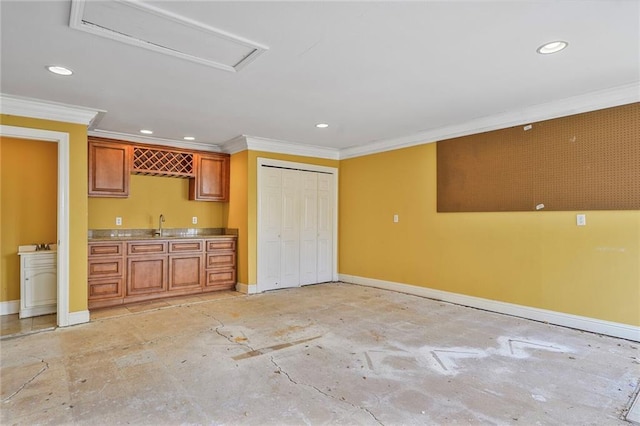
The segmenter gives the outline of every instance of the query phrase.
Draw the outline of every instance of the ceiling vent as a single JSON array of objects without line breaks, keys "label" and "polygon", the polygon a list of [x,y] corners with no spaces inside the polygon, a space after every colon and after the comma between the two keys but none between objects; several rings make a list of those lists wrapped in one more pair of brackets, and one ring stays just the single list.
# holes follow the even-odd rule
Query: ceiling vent
[{"label": "ceiling vent", "polygon": [[221,30],[136,0],[93,1],[81,0],[72,0],[70,27],[104,37],[158,52],[231,72],[237,72],[269,48]]}]

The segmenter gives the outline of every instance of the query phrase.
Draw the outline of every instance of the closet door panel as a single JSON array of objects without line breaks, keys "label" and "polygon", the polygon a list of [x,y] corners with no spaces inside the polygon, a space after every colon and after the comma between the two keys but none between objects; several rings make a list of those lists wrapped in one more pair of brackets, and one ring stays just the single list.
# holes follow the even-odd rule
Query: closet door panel
[{"label": "closet door panel", "polygon": [[300,172],[295,170],[282,169],[282,218],[281,241],[281,282],[280,287],[294,287],[300,285],[300,255],[299,251],[300,243],[300,207],[299,192]]},{"label": "closet door panel", "polygon": [[263,185],[261,189],[260,203],[261,213],[261,231],[263,241],[260,248],[260,260],[259,283],[261,291],[279,288],[281,281],[281,245],[282,209],[282,170],[275,168],[265,168],[262,169]]}]

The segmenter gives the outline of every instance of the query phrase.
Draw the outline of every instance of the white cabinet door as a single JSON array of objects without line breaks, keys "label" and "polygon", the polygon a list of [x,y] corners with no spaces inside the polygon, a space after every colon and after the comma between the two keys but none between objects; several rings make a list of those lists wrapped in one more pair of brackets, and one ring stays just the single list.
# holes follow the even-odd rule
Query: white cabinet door
[{"label": "white cabinet door", "polygon": [[57,308],[57,258],[55,252],[35,252],[37,253],[21,254],[21,288],[19,317],[24,318],[52,313],[55,313]]}]

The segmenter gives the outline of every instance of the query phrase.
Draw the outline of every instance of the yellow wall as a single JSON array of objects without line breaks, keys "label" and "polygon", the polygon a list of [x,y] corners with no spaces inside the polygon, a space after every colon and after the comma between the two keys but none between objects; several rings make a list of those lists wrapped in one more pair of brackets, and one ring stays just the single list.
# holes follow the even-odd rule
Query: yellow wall
[{"label": "yellow wall", "polygon": [[[576,212],[460,213],[436,213],[436,143],[413,147],[340,161],[339,208],[339,273],[403,283],[633,325],[640,324],[640,211],[586,211],[587,227],[576,227]],[[399,223],[393,223],[393,214],[399,214]]]},{"label": "yellow wall", "polygon": [[[216,202],[188,201],[188,179],[173,178],[153,176],[130,175],[130,193],[128,198],[114,198],[92,197],[88,198],[89,224],[89,229],[128,229],[133,228],[154,229],[158,227],[159,214],[163,214],[165,218],[164,228],[213,228],[224,227],[223,218],[223,203]],[[117,216],[122,218],[122,226],[115,226],[115,220]],[[198,217],[198,223],[193,226],[192,221],[193,216]]]},{"label": "yellow wall", "polygon": [[[86,264],[87,254],[87,168],[87,128],[83,125],[5,115],[0,115],[0,124],[5,125],[62,132],[69,133],[69,151],[70,159],[69,178],[70,182],[69,197],[70,210],[69,215],[69,252],[70,256],[69,275],[69,308],[70,312],[86,311],[87,307],[87,268]],[[3,225],[6,219],[2,214]]]},{"label": "yellow wall", "polygon": [[225,204],[224,217],[224,222],[228,228],[234,228],[238,230],[237,251],[237,281],[244,284],[248,284],[248,215],[247,204],[248,200],[247,193],[248,188],[247,183],[248,176],[247,171],[248,151],[243,151],[230,156],[230,192],[229,203]]},{"label": "yellow wall", "polygon": [[2,177],[0,187],[1,232],[0,245],[0,301],[20,300],[20,261],[17,252],[19,245],[46,243],[56,243],[57,236],[57,143],[9,138],[0,138],[0,173]]}]

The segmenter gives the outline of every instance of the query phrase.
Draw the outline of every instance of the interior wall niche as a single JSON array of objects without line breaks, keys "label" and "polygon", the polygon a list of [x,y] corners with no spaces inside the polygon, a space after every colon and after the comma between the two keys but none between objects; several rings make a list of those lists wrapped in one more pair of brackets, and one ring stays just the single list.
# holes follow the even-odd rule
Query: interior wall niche
[{"label": "interior wall niche", "polygon": [[559,118],[520,126],[437,142],[437,212],[486,212],[543,210],[562,211],[589,210],[640,210],[640,102],[627,105]]}]

